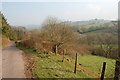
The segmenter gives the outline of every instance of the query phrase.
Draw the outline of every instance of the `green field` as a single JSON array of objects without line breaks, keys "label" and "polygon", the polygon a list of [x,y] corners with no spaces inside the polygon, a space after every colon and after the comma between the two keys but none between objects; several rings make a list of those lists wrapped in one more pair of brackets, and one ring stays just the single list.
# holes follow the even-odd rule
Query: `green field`
[{"label": "green field", "polygon": [[[28,54],[32,54],[35,58],[35,65],[33,69],[32,68],[33,76],[34,76],[38,78],[96,78],[100,77],[100,74],[99,73],[101,72],[102,62],[105,61],[107,62],[107,68],[106,77],[110,77],[114,76],[112,74],[114,70],[114,63],[115,61],[111,59],[107,59],[102,57],[94,56],[92,55],[82,56],[78,58],[78,63],[83,64],[81,65],[77,64],[77,74],[72,73],[74,72],[74,60],[71,58],[67,56],[66,57],[65,61],[63,63],[62,60],[62,56],[58,54],[56,56],[54,53],[46,54],[42,54],[44,53],[39,54],[32,49],[26,48],[22,48],[18,47],[21,49],[26,53]],[[69,61],[67,60],[68,58],[69,60]]]},{"label": "green field", "polygon": [[109,59],[102,57],[98,56],[100,57],[92,55],[86,55],[88,56],[83,56],[79,57],[78,61],[79,59],[78,63],[79,61],[79,63],[85,65],[83,66],[87,67],[92,70],[98,73],[99,75],[101,73],[101,69],[102,69],[103,62],[106,62],[106,70],[105,77],[111,78],[114,77],[115,61],[116,60],[111,59]]}]

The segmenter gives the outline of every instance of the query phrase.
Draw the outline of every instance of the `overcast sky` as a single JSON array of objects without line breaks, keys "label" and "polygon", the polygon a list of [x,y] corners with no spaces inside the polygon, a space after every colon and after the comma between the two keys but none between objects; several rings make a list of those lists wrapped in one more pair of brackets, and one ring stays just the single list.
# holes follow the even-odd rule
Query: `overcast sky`
[{"label": "overcast sky", "polygon": [[19,26],[26,25],[39,25],[49,16],[53,16],[57,17],[62,20],[75,21],[88,20],[97,18],[100,19],[113,20],[117,20],[118,16],[118,1],[120,0],[77,0],[76,2],[72,0],[69,0],[69,3],[68,0],[65,1],[61,0],[62,1],[58,0],[57,1],[53,0],[42,0],[38,2],[38,0],[33,0],[25,2],[21,0],[21,1],[18,0],[18,2],[14,2],[14,0],[4,0],[6,1],[2,2],[2,12],[6,18],[9,24],[12,25],[21,25]]}]

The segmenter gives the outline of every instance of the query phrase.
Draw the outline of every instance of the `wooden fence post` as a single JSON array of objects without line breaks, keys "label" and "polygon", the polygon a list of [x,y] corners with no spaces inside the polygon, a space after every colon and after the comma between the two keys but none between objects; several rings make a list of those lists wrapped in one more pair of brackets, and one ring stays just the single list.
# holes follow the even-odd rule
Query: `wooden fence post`
[{"label": "wooden fence post", "polygon": [[120,76],[120,60],[116,60],[115,71],[115,73],[114,80],[119,80]]},{"label": "wooden fence post", "polygon": [[63,51],[63,57],[62,62],[64,62],[65,52],[66,54],[65,48]]},{"label": "wooden fence post", "polygon": [[101,76],[100,80],[104,80],[105,71],[106,67],[106,62],[103,62],[103,64]]},{"label": "wooden fence post", "polygon": [[76,74],[77,62],[77,52],[76,54],[75,62],[74,73]]},{"label": "wooden fence post", "polygon": [[55,51],[55,56],[58,52],[57,45],[56,44]]}]

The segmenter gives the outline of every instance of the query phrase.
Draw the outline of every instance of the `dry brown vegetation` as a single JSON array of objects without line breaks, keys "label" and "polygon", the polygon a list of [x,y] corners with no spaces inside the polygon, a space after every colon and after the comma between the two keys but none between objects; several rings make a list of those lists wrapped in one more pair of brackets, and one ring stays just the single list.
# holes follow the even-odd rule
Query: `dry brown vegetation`
[{"label": "dry brown vegetation", "polygon": [[30,48],[34,48],[37,52],[42,53],[48,53],[52,52],[56,53],[56,46],[57,48],[57,53],[62,54],[64,49],[68,50],[66,52],[66,54],[72,54],[79,53],[83,54],[88,53],[88,49],[86,49],[90,47],[87,45],[83,45],[81,46],[79,41],[82,35],[78,34],[80,33],[75,32],[76,28],[66,23],[64,23],[60,21],[56,18],[49,17],[43,24],[43,27],[41,29],[32,31],[30,39],[25,41],[21,42],[21,46],[27,47]]},{"label": "dry brown vegetation", "polygon": [[63,54],[63,51],[66,50],[66,54],[70,55],[74,55],[75,53],[79,53],[81,55],[90,54],[99,55],[101,56],[113,58],[117,58],[117,36],[108,31],[108,32],[101,33],[85,34],[80,34],[75,30],[79,29],[77,27],[67,23],[61,21],[56,18],[50,17],[48,17],[44,22],[41,29],[31,31],[30,38],[30,39],[25,40],[18,44],[27,48],[33,48],[39,53],[46,53],[48,54],[52,52],[52,53],[56,53]]},{"label": "dry brown vegetation", "polygon": [[2,48],[4,48],[8,46],[14,42],[10,40],[6,37],[4,36],[0,37],[3,39],[0,39],[0,40],[2,44],[1,43]]}]

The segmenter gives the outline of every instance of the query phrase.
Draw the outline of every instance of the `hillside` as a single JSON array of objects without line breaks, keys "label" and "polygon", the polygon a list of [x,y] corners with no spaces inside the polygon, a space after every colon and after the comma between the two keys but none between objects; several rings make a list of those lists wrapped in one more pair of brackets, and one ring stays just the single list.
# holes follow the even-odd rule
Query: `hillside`
[{"label": "hillside", "polygon": [[[105,60],[107,62],[107,66],[106,73],[105,77],[110,78],[112,78],[113,77],[114,69],[115,60],[105,58],[97,56],[90,55],[86,56],[81,56],[78,58],[77,73],[77,74],[72,73],[74,72],[74,59],[69,57],[70,56],[65,56],[65,58],[64,62],[62,62],[63,56],[58,54],[56,55],[53,53],[48,54],[38,53],[33,50],[34,49],[27,48],[17,47],[23,50],[26,54],[27,56],[30,55],[28,56],[32,55],[31,56],[30,58],[32,62],[35,62],[30,66],[34,66],[32,68],[32,74],[34,77],[41,78],[99,78],[101,73],[102,65],[102,64]],[[30,68],[29,66],[28,70]],[[96,64],[97,62],[97,66]]]},{"label": "hillside", "polygon": [[1,12],[0,14],[1,20],[0,20],[2,25],[0,27],[1,32],[2,30],[2,35],[3,35],[9,39],[11,40],[15,40],[15,33],[11,26],[7,23],[7,20]]},{"label": "hillside", "polygon": [[[114,76],[115,60],[113,59],[117,59],[117,49],[116,47],[112,47],[117,45],[117,38],[113,34],[114,32],[116,36],[117,34],[117,27],[115,22],[115,24],[110,22],[106,23],[97,24],[89,25],[83,27],[79,27],[82,29],[80,29],[81,31],[84,27],[84,31],[82,33],[78,32],[79,28],[76,29],[78,29],[77,31],[78,33],[75,32],[76,28],[74,28],[74,26],[60,22],[58,21],[57,23],[56,19],[52,18],[45,20],[50,22],[46,22],[41,29],[31,31],[30,37],[28,40],[24,40],[19,42],[16,42],[18,48],[19,48],[25,52],[27,54],[25,54],[28,59],[27,69],[35,78],[92,78],[100,78],[101,73],[102,65],[104,61],[107,62],[107,66],[105,76],[107,78],[113,78]],[[77,72],[75,75],[74,70],[75,56],[76,52],[79,56],[78,57]],[[63,59],[63,54],[65,54],[64,62]],[[100,35],[95,35],[98,33]]]},{"label": "hillside", "polygon": [[108,20],[100,19],[90,19],[92,20],[84,21],[73,21],[75,22],[71,21],[67,21],[63,22],[74,26],[77,27],[76,33],[77,32],[81,34],[87,34],[85,33],[89,34],[94,33],[92,34],[99,33],[107,33],[105,32],[110,33],[114,33],[112,34],[117,35],[118,32],[117,31],[118,27],[117,29],[117,21]]},{"label": "hillside", "polygon": [[117,22],[109,22],[107,23],[102,23],[98,24],[100,23],[97,24],[87,25],[83,27],[79,27],[79,28],[78,32],[82,34],[84,33],[95,32],[95,33],[98,32],[105,32],[103,33],[108,32],[112,32],[117,33]]},{"label": "hillside", "polygon": [[83,56],[79,57],[78,62],[83,65],[83,66],[88,68],[94,71],[99,74],[101,73],[103,62],[106,62],[107,63],[106,74],[105,72],[105,77],[110,78],[114,77],[114,72],[115,64],[115,60],[114,59],[110,59],[98,56],[92,55],[85,55],[87,56]]},{"label": "hillside", "polygon": [[14,27],[8,24],[7,20],[1,12],[0,15],[0,19],[1,17],[0,22],[1,22],[0,27],[0,36],[2,41],[2,45],[0,46],[4,45],[2,46],[4,47],[12,43],[13,41],[20,40],[24,39],[25,31],[26,33],[26,28],[22,27]]},{"label": "hillside", "polygon": [[4,15],[0,13],[0,43],[1,41],[0,47],[4,47],[3,48],[7,46],[13,42],[10,40],[14,40],[14,32],[9,24],[8,24],[6,19],[5,19]]}]

